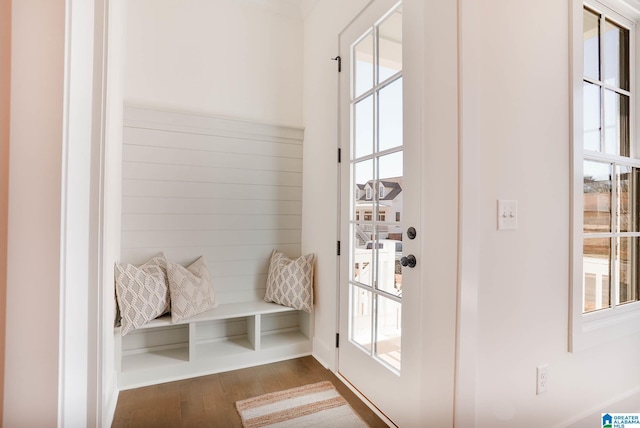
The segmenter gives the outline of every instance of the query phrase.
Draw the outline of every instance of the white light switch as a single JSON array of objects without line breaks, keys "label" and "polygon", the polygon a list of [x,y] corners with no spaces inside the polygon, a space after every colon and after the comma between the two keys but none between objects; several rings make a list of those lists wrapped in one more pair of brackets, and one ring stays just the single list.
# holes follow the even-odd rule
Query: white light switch
[{"label": "white light switch", "polygon": [[517,200],[498,200],[497,221],[498,226],[498,230],[502,230],[517,229]]}]

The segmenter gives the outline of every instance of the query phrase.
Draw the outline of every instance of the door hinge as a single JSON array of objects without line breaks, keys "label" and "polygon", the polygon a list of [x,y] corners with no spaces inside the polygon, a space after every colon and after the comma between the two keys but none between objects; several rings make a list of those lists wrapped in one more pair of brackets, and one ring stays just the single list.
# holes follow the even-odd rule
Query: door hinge
[{"label": "door hinge", "polygon": [[338,148],[338,163],[341,163],[341,148]]},{"label": "door hinge", "polygon": [[340,256],[341,254],[341,242],[339,241],[337,241],[337,255]]},{"label": "door hinge", "polygon": [[336,333],[336,348],[339,348],[339,333]]},{"label": "door hinge", "polygon": [[333,58],[331,58],[331,59],[338,62],[338,72],[341,72],[341,68],[342,60],[341,56],[337,56]]}]

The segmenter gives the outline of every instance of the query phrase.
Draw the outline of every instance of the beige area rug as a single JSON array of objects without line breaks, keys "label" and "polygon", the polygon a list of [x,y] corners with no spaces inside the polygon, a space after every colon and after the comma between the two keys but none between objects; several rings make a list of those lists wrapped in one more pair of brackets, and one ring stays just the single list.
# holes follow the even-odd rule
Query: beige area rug
[{"label": "beige area rug", "polygon": [[236,408],[240,414],[244,428],[271,427],[283,428],[288,427],[296,428],[305,427],[364,427],[368,426],[354,411],[329,381],[325,381],[296,388],[267,394],[236,402]]}]

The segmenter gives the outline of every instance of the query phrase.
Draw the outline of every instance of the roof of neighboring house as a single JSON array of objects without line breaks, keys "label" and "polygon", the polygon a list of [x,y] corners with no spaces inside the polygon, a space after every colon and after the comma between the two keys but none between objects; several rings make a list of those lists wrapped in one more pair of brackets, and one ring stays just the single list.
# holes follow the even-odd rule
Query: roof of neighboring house
[{"label": "roof of neighboring house", "polygon": [[402,191],[402,189],[399,183],[395,182],[387,181],[381,181],[385,188],[390,188],[391,190],[381,199],[384,200],[394,200]]},{"label": "roof of neighboring house", "polygon": [[[390,201],[395,199],[402,191],[401,185],[397,182],[393,181],[381,180],[380,183],[386,188],[391,190],[380,200],[385,201]],[[370,180],[365,184],[355,184],[360,190],[364,190],[367,186],[373,189],[374,187],[374,180]],[[357,200],[360,201],[367,201],[366,196],[366,192],[360,196]]]}]

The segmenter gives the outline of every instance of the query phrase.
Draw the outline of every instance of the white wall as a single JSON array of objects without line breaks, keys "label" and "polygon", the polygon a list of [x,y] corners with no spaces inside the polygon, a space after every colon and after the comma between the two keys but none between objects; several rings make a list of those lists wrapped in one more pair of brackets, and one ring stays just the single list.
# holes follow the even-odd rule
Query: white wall
[{"label": "white wall", "polygon": [[[472,67],[464,71],[477,76],[478,105],[462,121],[477,121],[480,152],[475,171],[480,193],[477,212],[478,242],[478,290],[476,426],[532,427],[557,425],[598,409],[609,401],[637,390],[640,385],[640,336],[636,335],[610,344],[605,348],[568,353],[569,221],[569,133],[568,38],[569,32],[568,1],[546,0],[537,1],[534,14],[529,3],[506,0],[478,0],[475,33],[467,33],[463,42],[477,47],[477,58],[462,65]],[[518,230],[497,232],[496,227],[496,199],[518,199]],[[549,364],[549,392],[543,395],[535,396],[536,365]],[[640,410],[638,402],[630,411]]]},{"label": "white wall", "polygon": [[337,259],[336,252],[338,204],[337,190],[338,186],[337,142],[338,130],[337,124],[338,82],[337,63],[329,59],[338,55],[338,34],[369,1],[363,0],[345,2],[341,0],[324,0],[318,2],[304,20],[304,91],[303,96],[305,137],[303,163],[303,185],[304,195],[314,195],[303,198],[302,237],[302,253],[315,252],[317,256],[315,279],[315,322],[313,348],[314,356],[335,371],[335,335],[337,331],[336,299],[337,295]]},{"label": "white wall", "polygon": [[65,1],[33,0],[12,2],[11,107],[8,263],[7,276],[7,318],[4,397],[4,426],[51,426],[57,424],[58,404],[58,375],[60,275],[61,191],[65,13]]},{"label": "white wall", "polygon": [[10,134],[9,136],[10,106],[11,28],[11,0],[0,0],[0,136],[0,422],[3,418],[5,340],[7,256],[8,203],[9,154]]},{"label": "white wall", "polygon": [[260,2],[253,0],[136,0],[127,2],[127,31],[125,102],[146,107],[214,114],[266,123],[298,126],[302,124],[302,19],[266,6],[278,2]]}]

